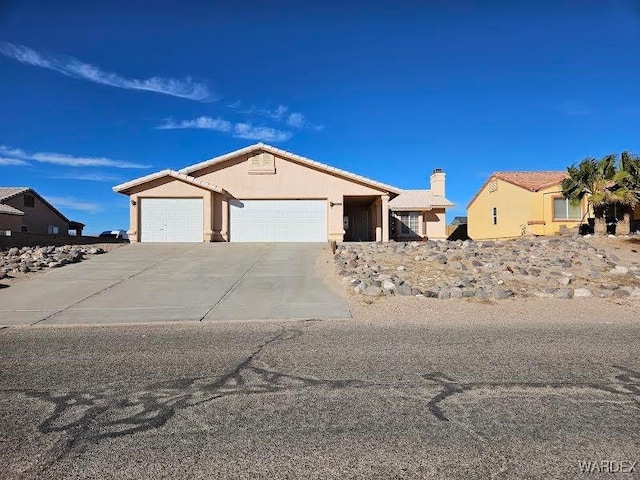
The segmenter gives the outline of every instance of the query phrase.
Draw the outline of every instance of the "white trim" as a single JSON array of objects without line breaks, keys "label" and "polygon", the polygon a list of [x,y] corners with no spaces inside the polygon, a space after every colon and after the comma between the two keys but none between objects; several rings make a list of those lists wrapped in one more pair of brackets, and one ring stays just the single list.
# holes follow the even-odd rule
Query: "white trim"
[{"label": "white trim", "polygon": [[158,179],[168,176],[215,192],[222,193],[225,191],[220,187],[209,183],[201,179],[193,177],[181,172],[169,169],[167,169],[118,185],[113,187],[113,191],[120,193],[133,187]]},{"label": "white trim", "polygon": [[365,184],[384,191],[399,194],[402,190],[396,187],[373,180],[360,175],[349,172],[284,150],[262,143],[258,143],[187,167],[180,170],[181,173],[188,174],[223,162],[230,159],[258,150],[262,150],[317,169]]}]

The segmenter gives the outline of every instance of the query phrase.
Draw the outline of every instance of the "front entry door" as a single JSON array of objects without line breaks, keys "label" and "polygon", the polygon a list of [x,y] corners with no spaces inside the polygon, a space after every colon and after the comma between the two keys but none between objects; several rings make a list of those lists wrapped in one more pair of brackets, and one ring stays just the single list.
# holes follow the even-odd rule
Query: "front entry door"
[{"label": "front entry door", "polygon": [[358,210],[354,212],[353,219],[353,241],[370,241],[369,230],[369,215],[367,210]]}]

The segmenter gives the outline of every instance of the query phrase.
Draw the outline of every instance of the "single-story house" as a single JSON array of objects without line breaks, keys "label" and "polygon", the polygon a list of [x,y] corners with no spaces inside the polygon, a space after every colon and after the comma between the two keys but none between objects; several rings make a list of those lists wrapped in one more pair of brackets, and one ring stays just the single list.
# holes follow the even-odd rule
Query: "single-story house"
[{"label": "single-story house", "polygon": [[258,143],[178,170],[165,170],[115,186],[114,191],[130,197],[130,223],[129,238],[131,242],[200,242],[221,241],[244,242],[323,242],[328,240],[345,241],[387,241],[393,239],[446,239],[446,209],[454,205],[445,198],[445,173],[436,168],[431,176],[431,188],[422,190],[404,190],[264,144]]},{"label": "single-story house", "polygon": [[582,219],[586,208],[586,199],[579,205],[574,205],[562,196],[561,181],[568,176],[567,171],[507,171],[493,173],[482,186],[467,206],[468,228],[468,235],[475,240],[510,238],[517,238],[523,234],[546,235],[555,235],[564,227],[568,228],[577,227]]},{"label": "single-story house", "polygon": [[81,235],[84,224],[70,220],[61,213],[45,199],[34,190],[28,187],[0,187],[0,231],[5,231],[44,234],[69,234],[70,229],[74,231],[76,235]]}]

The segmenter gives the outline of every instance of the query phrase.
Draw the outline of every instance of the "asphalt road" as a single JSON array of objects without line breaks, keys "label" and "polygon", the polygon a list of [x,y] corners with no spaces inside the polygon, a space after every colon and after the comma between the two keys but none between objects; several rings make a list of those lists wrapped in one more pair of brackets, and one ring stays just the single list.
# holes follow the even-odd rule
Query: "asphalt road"
[{"label": "asphalt road", "polygon": [[[268,322],[212,322],[121,326],[8,328],[0,331],[0,479],[47,478],[462,478],[580,478],[579,461],[639,461],[640,455],[640,325],[633,310],[613,321],[535,321],[475,318],[466,321],[342,320]],[[590,475],[586,478],[639,478],[640,466],[633,473]]]}]

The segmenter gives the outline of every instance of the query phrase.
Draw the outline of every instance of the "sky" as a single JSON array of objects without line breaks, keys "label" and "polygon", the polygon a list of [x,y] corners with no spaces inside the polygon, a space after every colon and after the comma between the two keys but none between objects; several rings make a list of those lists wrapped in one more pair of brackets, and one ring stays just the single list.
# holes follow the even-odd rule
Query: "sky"
[{"label": "sky", "polygon": [[128,227],[128,198],[112,191],[114,185],[166,168],[178,169],[260,141],[404,189],[429,188],[429,175],[435,167],[447,173],[446,196],[457,205],[447,216],[465,215],[467,203],[494,170],[562,170],[586,157],[630,150],[640,154],[640,0],[436,1],[277,1],[113,1],[109,2],[0,0],[0,186],[31,186],[70,218],[86,223],[86,234]]}]

